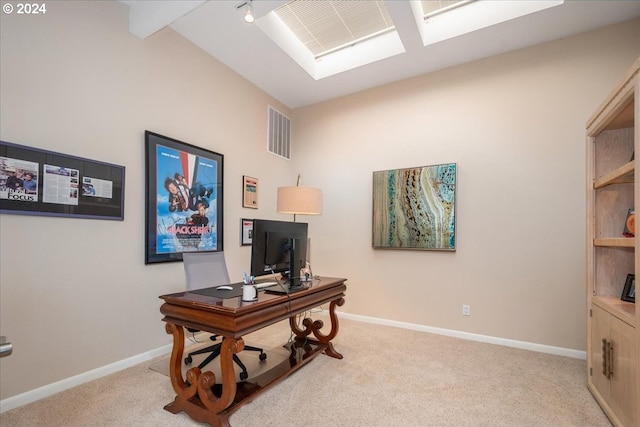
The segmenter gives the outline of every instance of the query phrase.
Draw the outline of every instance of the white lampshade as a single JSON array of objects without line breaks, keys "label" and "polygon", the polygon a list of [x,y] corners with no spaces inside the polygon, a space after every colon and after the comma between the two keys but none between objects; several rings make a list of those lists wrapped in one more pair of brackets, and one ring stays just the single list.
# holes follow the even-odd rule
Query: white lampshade
[{"label": "white lampshade", "polygon": [[286,214],[319,215],[322,211],[322,194],[320,189],[300,186],[294,186],[290,187],[280,187],[277,191],[277,212]]}]

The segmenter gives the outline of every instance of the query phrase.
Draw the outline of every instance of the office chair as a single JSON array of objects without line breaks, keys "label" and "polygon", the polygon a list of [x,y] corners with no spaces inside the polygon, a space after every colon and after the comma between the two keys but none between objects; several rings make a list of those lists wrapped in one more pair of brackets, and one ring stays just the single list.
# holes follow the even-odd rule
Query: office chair
[{"label": "office chair", "polygon": [[[223,252],[187,252],[183,254],[183,263],[185,271],[187,286],[187,290],[193,290],[229,284],[229,277]],[[197,367],[201,369],[210,362],[219,356],[222,344],[218,343],[190,353],[185,357],[184,361],[186,365],[192,364],[192,355],[211,353]],[[241,368],[240,379],[245,381],[248,377],[247,368],[235,353],[233,357],[234,362]],[[259,357],[260,361],[264,361],[268,355],[260,348],[245,345],[244,350],[260,352]],[[215,342],[218,335],[211,335],[210,339]],[[191,332],[198,332],[197,330],[186,328]]]}]

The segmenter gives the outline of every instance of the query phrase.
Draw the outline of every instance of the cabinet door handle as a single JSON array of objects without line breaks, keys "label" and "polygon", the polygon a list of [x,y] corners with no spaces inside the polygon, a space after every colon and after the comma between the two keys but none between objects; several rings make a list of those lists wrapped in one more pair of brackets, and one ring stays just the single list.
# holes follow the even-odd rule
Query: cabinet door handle
[{"label": "cabinet door handle", "polygon": [[613,345],[611,341],[609,341],[608,346],[608,373],[607,378],[610,379],[612,378],[614,373],[613,370],[613,352],[614,350]]},{"label": "cabinet door handle", "polygon": [[608,364],[608,345],[607,341],[604,337],[602,340],[602,374],[606,377],[608,378],[608,371],[609,373]]}]

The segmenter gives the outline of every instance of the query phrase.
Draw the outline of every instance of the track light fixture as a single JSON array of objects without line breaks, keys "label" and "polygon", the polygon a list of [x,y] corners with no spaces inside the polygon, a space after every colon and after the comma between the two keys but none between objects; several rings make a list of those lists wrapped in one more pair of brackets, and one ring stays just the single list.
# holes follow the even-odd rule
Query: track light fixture
[{"label": "track light fixture", "polygon": [[244,19],[246,23],[252,23],[256,20],[253,14],[252,0],[249,0],[237,6],[237,10],[238,9],[245,7]]}]

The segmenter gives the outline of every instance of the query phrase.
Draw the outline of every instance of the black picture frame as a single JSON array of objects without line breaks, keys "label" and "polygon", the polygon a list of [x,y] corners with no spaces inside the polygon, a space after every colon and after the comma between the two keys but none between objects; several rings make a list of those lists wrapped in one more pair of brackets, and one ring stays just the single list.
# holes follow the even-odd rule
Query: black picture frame
[{"label": "black picture frame", "polygon": [[223,250],[223,156],[224,155],[146,130],[145,135],[145,161],[146,165],[145,208],[146,215],[145,228],[145,264],[181,261],[183,252],[207,252]]},{"label": "black picture frame", "polygon": [[240,235],[241,246],[252,246],[253,228],[253,219],[241,218],[241,237]]},{"label": "black picture frame", "polygon": [[0,214],[15,214],[124,221],[125,167],[113,164],[0,140]]},{"label": "black picture frame", "polygon": [[635,274],[628,274],[625,283],[621,297],[621,300],[629,302],[635,303],[635,294],[636,290],[635,281]]}]

